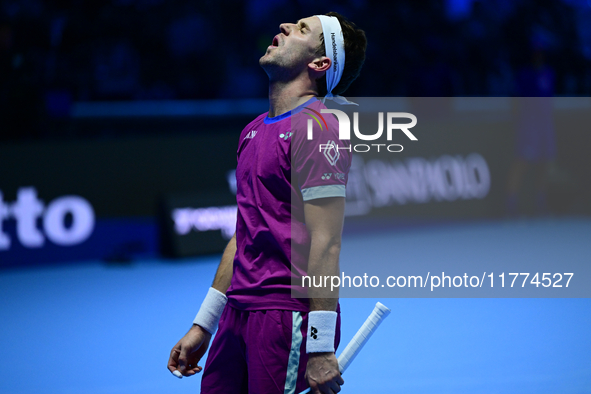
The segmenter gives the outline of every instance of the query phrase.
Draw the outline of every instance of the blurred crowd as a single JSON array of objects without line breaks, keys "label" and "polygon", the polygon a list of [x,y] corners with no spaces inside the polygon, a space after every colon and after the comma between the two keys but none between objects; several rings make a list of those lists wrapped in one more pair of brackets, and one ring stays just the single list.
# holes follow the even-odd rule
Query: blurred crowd
[{"label": "blurred crowd", "polygon": [[275,1],[271,0],[109,0],[55,0],[3,0],[0,5],[0,135],[37,135],[44,119],[68,118],[73,101],[248,98],[267,97],[267,78],[257,62],[279,30],[279,23],[331,10],[344,14],[366,31],[369,41],[366,64],[361,76],[346,93],[350,96],[511,96],[537,93],[519,90],[519,76],[522,69],[545,67],[552,72],[553,84],[544,94],[573,95],[591,95],[591,7],[585,2],[578,4],[561,0],[403,0],[384,2],[366,0],[314,2],[310,0]]}]

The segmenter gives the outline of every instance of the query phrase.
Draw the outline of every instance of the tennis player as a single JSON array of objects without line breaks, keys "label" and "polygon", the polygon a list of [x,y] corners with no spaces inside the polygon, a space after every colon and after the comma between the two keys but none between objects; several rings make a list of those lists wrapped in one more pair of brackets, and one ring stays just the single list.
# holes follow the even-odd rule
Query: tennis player
[{"label": "tennis player", "polygon": [[238,209],[236,231],[225,250],[213,282],[189,332],[173,347],[168,363],[169,371],[191,376],[202,371],[198,363],[208,348],[213,334],[218,330],[209,352],[202,379],[201,392],[205,394],[222,393],[227,394],[246,393],[271,394],[298,393],[310,386],[313,393],[337,394],[344,382],[339,372],[335,351],[340,339],[340,317],[337,298],[328,298],[325,288],[310,288],[306,298],[293,298],[291,292],[292,279],[304,273],[310,276],[339,275],[339,258],[345,203],[345,188],[351,160],[350,143],[338,140],[338,124],[335,117],[325,114],[322,118],[323,128],[314,123],[313,140],[307,140],[306,121],[326,107],[317,97],[326,97],[343,104],[347,100],[339,96],[358,75],[365,58],[366,39],[363,31],[336,12],[302,19],[295,23],[284,23],[259,62],[269,77],[269,112],[256,117],[240,134],[237,156],[237,201]]}]

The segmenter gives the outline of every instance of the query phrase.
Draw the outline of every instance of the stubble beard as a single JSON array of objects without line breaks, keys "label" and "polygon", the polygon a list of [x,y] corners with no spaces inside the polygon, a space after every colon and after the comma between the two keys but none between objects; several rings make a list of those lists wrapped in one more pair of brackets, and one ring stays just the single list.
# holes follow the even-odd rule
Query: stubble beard
[{"label": "stubble beard", "polygon": [[286,66],[282,60],[284,59],[278,54],[272,54],[268,52],[259,59],[259,65],[262,67],[269,77],[270,80],[278,79],[284,74],[286,73]]}]

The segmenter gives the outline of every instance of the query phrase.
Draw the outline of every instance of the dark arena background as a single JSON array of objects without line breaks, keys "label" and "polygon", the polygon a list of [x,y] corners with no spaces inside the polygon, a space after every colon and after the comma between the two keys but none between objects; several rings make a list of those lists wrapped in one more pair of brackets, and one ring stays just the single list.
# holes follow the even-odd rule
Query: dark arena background
[{"label": "dark arena background", "polygon": [[[474,266],[474,275],[509,273],[527,262],[531,291],[527,296],[502,290],[492,295],[419,293],[378,299],[393,311],[344,376],[343,393],[591,393],[591,304],[588,293],[547,293],[530,280],[536,272],[564,273],[573,266],[572,284],[585,289],[591,282],[591,158],[591,0],[531,0],[269,1],[231,1],[139,0],[75,1],[3,0],[0,7],[0,393],[198,393],[200,376],[178,380],[164,367],[171,348],[188,329],[213,278],[223,248],[234,231],[236,219],[236,153],[240,131],[253,119],[268,110],[268,78],[257,62],[280,29],[278,24],[332,11],[340,12],[367,32],[367,58],[360,76],[346,93],[347,97],[374,98],[398,105],[392,111],[417,113],[416,142],[403,139],[404,151],[375,157],[355,152],[349,180],[341,266],[362,273],[370,259],[383,271],[413,273],[414,267],[436,267],[439,272]],[[379,297],[342,297],[342,346],[353,336]],[[527,149],[549,143],[552,154],[533,158]]]}]

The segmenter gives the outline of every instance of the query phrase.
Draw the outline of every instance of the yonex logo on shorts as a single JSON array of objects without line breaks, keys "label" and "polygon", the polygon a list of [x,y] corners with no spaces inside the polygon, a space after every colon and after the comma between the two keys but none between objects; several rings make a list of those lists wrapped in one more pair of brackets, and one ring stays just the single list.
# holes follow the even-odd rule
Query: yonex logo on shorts
[{"label": "yonex logo on shorts", "polygon": [[314,339],[318,339],[317,332],[318,334],[318,330],[314,327],[312,325],[311,330],[311,337]]},{"label": "yonex logo on shorts", "polygon": [[331,178],[332,174],[333,173],[324,173],[322,177],[320,178],[323,180],[329,180]]}]

